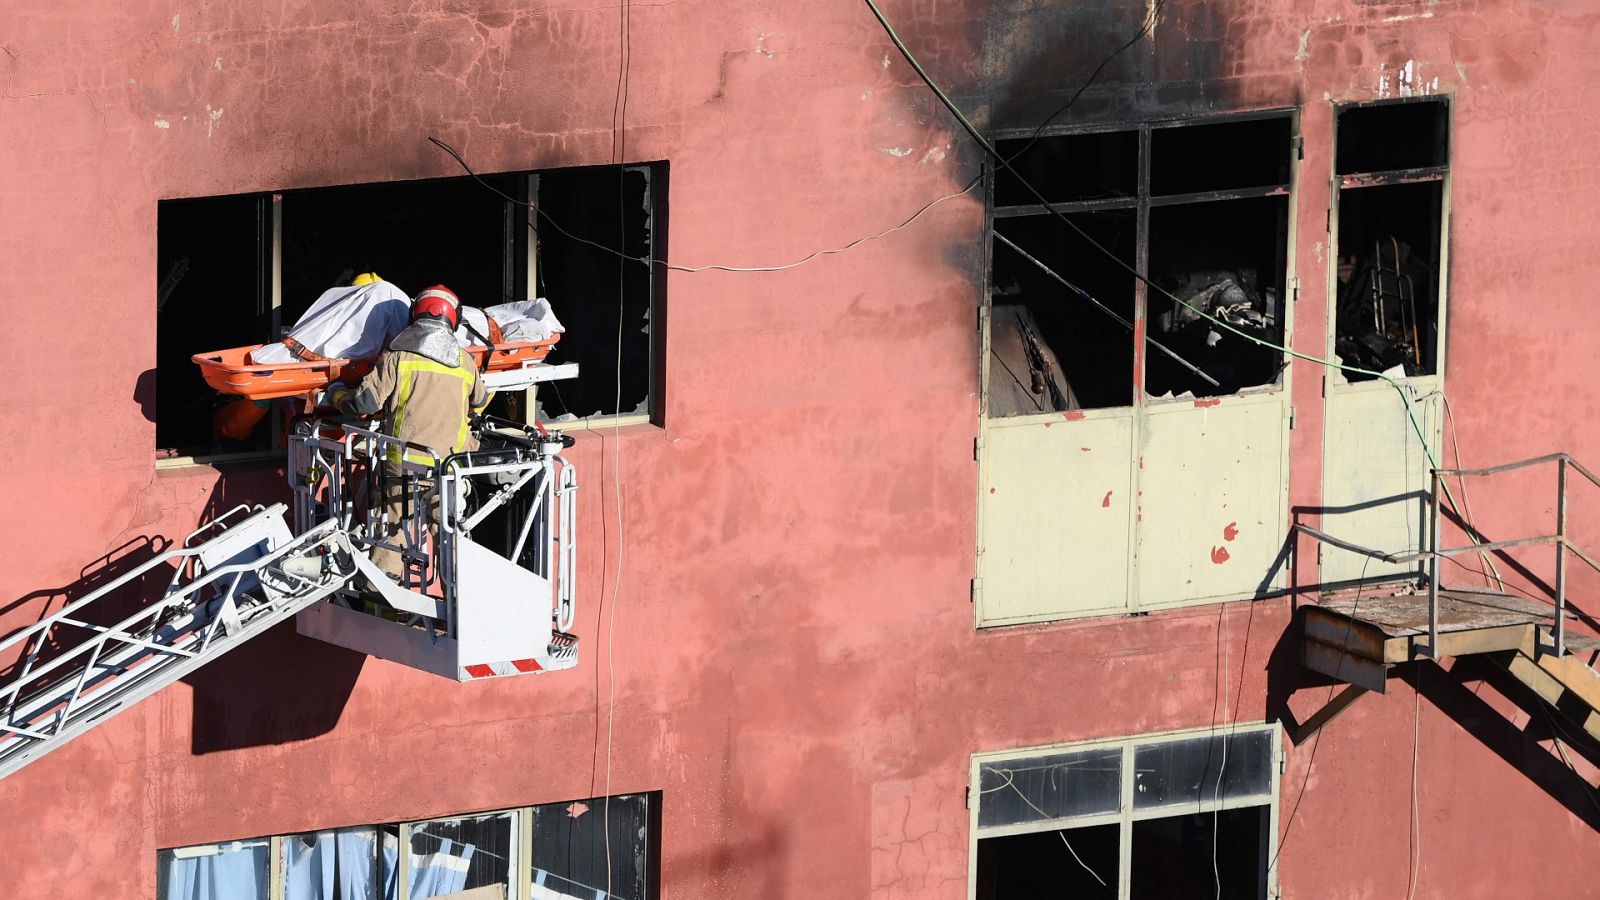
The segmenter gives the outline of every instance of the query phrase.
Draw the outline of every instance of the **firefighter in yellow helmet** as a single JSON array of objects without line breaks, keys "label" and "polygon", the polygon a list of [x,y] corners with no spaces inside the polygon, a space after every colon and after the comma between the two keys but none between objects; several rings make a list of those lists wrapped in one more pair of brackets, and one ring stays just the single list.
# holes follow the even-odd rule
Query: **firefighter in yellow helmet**
[{"label": "firefighter in yellow helmet", "polygon": [[[354,415],[382,414],[384,434],[433,449],[439,458],[473,448],[469,425],[471,414],[487,405],[488,394],[471,356],[461,348],[454,335],[460,319],[459,299],[448,287],[438,284],[419,293],[411,303],[411,324],[394,337],[370,374],[355,389],[331,385],[328,399],[343,413]],[[393,447],[383,462],[383,503],[388,543],[397,543],[408,500],[399,447]],[[396,581],[400,580],[405,566],[399,552],[382,547],[373,549],[372,560]],[[427,455],[405,450],[406,460],[426,465],[432,462]]]}]

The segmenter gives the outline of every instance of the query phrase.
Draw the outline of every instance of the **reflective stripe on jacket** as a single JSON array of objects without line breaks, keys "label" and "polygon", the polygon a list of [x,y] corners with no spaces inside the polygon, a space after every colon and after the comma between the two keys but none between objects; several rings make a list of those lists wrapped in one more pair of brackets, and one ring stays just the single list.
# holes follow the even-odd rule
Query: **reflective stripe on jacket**
[{"label": "reflective stripe on jacket", "polygon": [[[449,366],[415,352],[391,349],[381,355],[375,368],[363,381],[349,405],[354,412],[369,413],[382,409],[385,434],[433,449],[441,460],[450,453],[470,449],[469,414],[487,404],[487,392],[470,356],[460,351],[459,365]],[[406,450],[404,456],[409,461],[425,465],[432,463],[428,455]],[[400,447],[391,447],[387,459],[398,464],[401,458]]]}]

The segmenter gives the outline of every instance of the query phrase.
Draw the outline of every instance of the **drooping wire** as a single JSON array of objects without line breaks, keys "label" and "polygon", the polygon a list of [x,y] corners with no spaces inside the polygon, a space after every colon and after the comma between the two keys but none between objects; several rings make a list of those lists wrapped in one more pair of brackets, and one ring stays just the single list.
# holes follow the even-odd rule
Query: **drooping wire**
[{"label": "drooping wire", "polygon": [[[614,718],[616,703],[616,678],[614,662],[614,639],[617,607],[619,603],[625,545],[624,531],[625,523],[622,488],[620,419],[623,389],[623,343],[626,306],[626,259],[618,263],[618,294],[615,375],[615,395],[611,455],[613,466],[612,480],[617,531],[617,551],[610,603],[607,607],[607,624],[605,641],[608,691],[605,761],[605,785],[602,813],[606,869],[605,896],[612,897],[614,873],[610,820],[612,761],[614,745]],[[627,247],[626,156],[626,120],[629,76],[631,65],[631,0],[624,0],[619,13],[619,70],[614,122],[614,160],[618,173],[618,248]]]},{"label": "drooping wire", "polygon": [[1031,149],[1040,138],[1047,127],[1072,107],[1087,89],[1093,85],[1107,66],[1123,53],[1141,40],[1154,28],[1167,0],[1157,0],[1150,8],[1139,30],[1124,43],[1100,62],[1087,78],[1064,103],[1043,120],[1033,131],[1026,144],[1008,158],[1007,162],[1014,161]]},{"label": "drooping wire", "polygon": [[1151,290],[1185,308],[1219,328],[1254,344],[1299,359],[1330,368],[1383,380],[1396,390],[1400,396],[1410,423],[1434,468],[1439,468],[1439,463],[1413,409],[1413,402],[1405,387],[1398,379],[1382,373],[1315,356],[1252,335],[1201,308],[1180,298],[1151,280],[1134,265],[1125,261],[1052,205],[1036,187],[1011,166],[1011,160],[1001,154],[929,75],[873,0],[863,0],[906,61],[975,142],[1004,169],[1010,171],[1020,185],[1028,191],[1047,212],[1065,224],[1096,250]]},{"label": "drooping wire", "polygon": [[[484,187],[512,203],[531,208],[549,226],[572,241],[595,248],[625,260],[664,268],[670,271],[689,273],[716,271],[736,273],[756,273],[777,272],[795,268],[822,257],[844,253],[866,243],[886,237],[911,225],[934,207],[969,193],[983,181],[984,173],[980,172],[960,190],[929,201],[901,222],[881,231],[857,238],[839,246],[814,251],[793,262],[760,266],[737,266],[721,264],[690,266],[674,264],[654,256],[644,257],[630,255],[622,250],[572,233],[536,204],[530,204],[506,193],[477,173],[457,150],[438,138],[430,136],[428,140],[454,159],[461,168]],[[528,226],[537,233],[537,227],[530,221]]]}]

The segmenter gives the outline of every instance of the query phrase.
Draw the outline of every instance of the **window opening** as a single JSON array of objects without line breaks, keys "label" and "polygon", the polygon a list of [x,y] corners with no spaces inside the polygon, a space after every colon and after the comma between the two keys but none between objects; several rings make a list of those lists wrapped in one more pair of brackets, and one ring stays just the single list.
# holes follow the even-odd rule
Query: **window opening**
[{"label": "window opening", "polygon": [[[1443,100],[1431,100],[1339,109],[1336,120],[1338,189],[1337,280],[1334,351],[1343,363],[1368,370],[1406,376],[1434,375],[1438,372],[1440,300],[1442,292],[1444,189],[1448,171],[1447,108]],[[1370,380],[1373,376],[1346,371],[1345,379],[1352,382]]]},{"label": "window opening", "polygon": [[393,897],[397,842],[381,839],[377,828],[359,827],[286,836],[279,842],[284,900],[369,900],[375,896]]},{"label": "window opening", "polygon": [[[1051,207],[1088,233],[1087,239],[1041,208],[1016,175],[1003,169],[994,176],[987,414],[992,417],[1133,405],[1141,367],[1144,398],[1213,397],[1279,383],[1285,356],[1203,318],[1208,313],[1259,341],[1282,345],[1294,120],[1285,114],[1094,133],[1000,140],[1001,154],[1019,154],[1015,167],[1049,200]],[[1128,269],[1147,277],[1157,290],[1147,290]]]},{"label": "window opening", "polygon": [[259,194],[159,202],[157,212],[157,326],[154,398],[146,407],[154,409],[156,446],[170,450],[172,455],[211,452],[246,452],[267,449],[267,429],[262,429],[245,441],[228,441],[212,435],[213,412],[226,401],[205,383],[191,357],[198,353],[271,340],[275,322],[267,276],[270,263],[270,221],[267,200]]},{"label": "window opening", "polygon": [[980,807],[979,826],[1013,824],[1116,812],[1121,804],[1122,750],[1118,746],[1014,759],[983,766],[980,771],[980,790],[984,799]]},{"label": "window opening", "polygon": [[1146,392],[1153,397],[1219,395],[1275,383],[1286,362],[1283,353],[1249,340],[1202,317],[1201,310],[1264,342],[1282,343],[1282,300],[1287,267],[1287,196],[1278,196],[1155,207],[1150,214],[1150,270],[1152,281],[1171,296],[1152,290],[1149,302],[1149,332],[1153,341],[1160,341],[1175,352],[1176,356],[1150,350],[1146,355]]},{"label": "window opening", "polygon": [[1156,128],[1152,131],[1151,193],[1155,195],[1177,195],[1237,189],[1286,186],[1290,180],[1290,157],[1286,150],[1290,145],[1292,123],[1288,116],[1213,123],[1202,123]]},{"label": "window opening", "polygon": [[1134,863],[1131,869],[1130,896],[1134,900],[1214,900],[1218,897],[1256,900],[1267,896],[1266,865],[1266,834],[1268,811],[1266,807],[1252,807],[1208,813],[1189,813],[1134,822],[1131,829]]},{"label": "window opening", "polygon": [[1338,110],[1336,138],[1336,174],[1343,175],[1392,171],[1448,165],[1448,110],[1444,100],[1432,99],[1344,107]]},{"label": "window opening", "polygon": [[[659,834],[659,794],[614,795],[607,811],[605,798],[595,798],[573,803],[540,805],[532,809],[534,883],[559,893],[550,896],[601,896],[607,887],[609,871],[610,893],[605,895],[613,900],[647,900],[655,895],[653,886],[660,853],[653,836]],[[606,850],[607,836],[612,849],[608,866]]]},{"label": "window opening", "polygon": [[981,900],[1029,900],[1042,896],[1161,898],[1216,898],[1246,898],[1264,898],[1268,895],[1275,801],[1276,726],[1255,725],[1186,734],[1114,740],[1010,754],[982,754],[974,760],[975,896]]},{"label": "window opening", "polygon": [[[541,171],[536,198],[545,215],[538,217],[539,278],[561,317],[568,332],[548,357],[551,363],[579,362],[580,378],[559,383],[537,396],[544,418],[559,420],[604,415],[648,414],[652,368],[652,297],[656,287],[653,266],[636,260],[656,258],[654,172],[647,167],[628,167],[619,180],[616,166]],[[619,310],[621,337],[621,395],[618,403],[618,359]],[[608,248],[615,248],[634,259],[624,260]]]},{"label": "window opening", "polygon": [[[418,900],[461,897],[530,900],[605,896],[610,900],[652,900],[659,896],[660,793],[611,796],[608,815],[604,797],[478,814],[392,824],[352,827],[158,851],[157,858],[157,900]],[[610,842],[610,893],[606,893],[607,873],[606,834]],[[407,846],[403,876],[399,849]]]},{"label": "window opening", "polygon": [[505,812],[488,815],[417,822],[410,826],[409,893],[411,900],[454,895],[467,890],[500,886],[505,888],[507,896],[515,896],[515,878],[518,871],[515,856],[516,812]]},{"label": "window opening", "polygon": [[[262,194],[161,201],[158,206],[157,265],[157,347],[153,407],[157,448],[163,456],[206,456],[272,449],[274,415],[262,415],[246,439],[228,439],[212,426],[216,413],[232,400],[206,386],[191,357],[198,353],[276,341],[323,291],[373,271],[411,294],[432,283],[446,283],[470,306],[484,307],[537,296],[547,297],[567,332],[549,361],[581,363],[580,377],[536,395],[542,417],[553,419],[649,413],[659,365],[661,275],[645,260],[656,258],[664,227],[665,163],[645,165],[573,168],[482,176],[489,185],[512,198],[527,198],[546,213],[541,217],[468,177],[308,189]],[[498,398],[491,412],[524,422],[529,411],[521,397]]]},{"label": "window opening", "polygon": [[271,842],[266,839],[163,850],[158,853],[157,896],[162,900],[268,900],[271,888]]},{"label": "window opening", "polygon": [[1018,173],[1051,203],[1131,197],[1137,193],[1138,167],[1138,133],[1134,131],[1109,132],[1044,136],[1035,140],[1031,137],[994,141],[1001,158],[1012,159],[1010,169],[1003,168],[996,172],[994,205],[998,207],[1035,205],[1038,199],[1018,179]]},{"label": "window opening", "polygon": [[[989,409],[992,416],[1124,406],[1132,403],[1134,362],[1133,355],[1134,279],[1055,218],[1043,214],[995,219],[994,236]],[[1132,265],[1136,244],[1136,218],[1132,209],[1073,215],[1073,220],[1098,242]],[[1070,282],[1060,273],[1073,273]]]},{"label": "window opening", "polygon": [[[507,234],[504,212],[508,202],[467,177],[442,180],[360,185],[285,192],[282,196],[282,303],[284,324],[292,323],[329,287],[349,284],[358,273],[375,272],[412,294],[442,280],[469,306],[486,307],[525,298],[513,296],[514,280],[509,277],[518,256],[504,251],[506,240],[526,240],[524,227]],[[486,181],[503,192],[517,197],[517,175],[486,176]]]},{"label": "window opening", "polygon": [[978,842],[976,895],[979,900],[1029,900],[1042,897],[1119,897],[1119,827],[1114,824],[989,838]]}]

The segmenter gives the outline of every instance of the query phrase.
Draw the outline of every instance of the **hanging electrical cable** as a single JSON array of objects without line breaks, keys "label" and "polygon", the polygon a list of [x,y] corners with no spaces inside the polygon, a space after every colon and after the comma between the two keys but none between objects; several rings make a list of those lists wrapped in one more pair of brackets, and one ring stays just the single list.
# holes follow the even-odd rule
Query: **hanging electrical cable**
[{"label": "hanging electrical cable", "polygon": [[[1382,380],[1395,390],[1400,398],[1407,418],[1432,468],[1439,469],[1441,464],[1416,415],[1410,386],[1387,374],[1316,356],[1254,336],[1201,308],[1180,298],[1151,280],[1137,268],[1103,245],[1072,220],[1055,208],[1039,190],[1011,165],[1012,159],[1001,155],[998,151],[931,77],[888,20],[874,0],[863,0],[902,56],[973,140],[1004,169],[1009,171],[1046,212],[1066,225],[1092,247],[1154,292],[1189,310],[1212,325],[1254,344],[1308,362],[1328,368]],[[1453,511],[1461,512],[1447,483],[1440,483]]]}]

